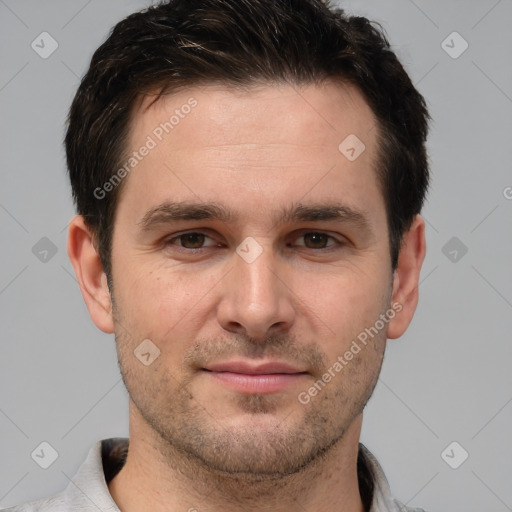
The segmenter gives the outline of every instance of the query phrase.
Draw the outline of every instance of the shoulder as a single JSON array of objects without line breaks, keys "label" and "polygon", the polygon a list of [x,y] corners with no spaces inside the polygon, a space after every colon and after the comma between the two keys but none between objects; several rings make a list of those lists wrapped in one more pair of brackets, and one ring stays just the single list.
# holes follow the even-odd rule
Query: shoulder
[{"label": "shoulder", "polygon": [[358,477],[361,495],[363,498],[366,494],[366,509],[370,512],[427,512],[421,508],[409,507],[393,497],[390,490],[389,484],[382,468],[374,455],[361,443],[359,444],[358,465]]},{"label": "shoulder", "polygon": [[64,491],[59,493],[43,498],[18,505],[5,509],[1,509],[1,512],[59,512],[68,510],[67,502]]},{"label": "shoulder", "polygon": [[57,493],[32,501],[22,503],[13,507],[2,509],[0,512],[65,512],[69,511],[96,512],[100,511],[107,512],[120,512],[109,492],[107,481],[121,468],[124,463],[129,442],[129,438],[112,438],[98,441],[91,447],[86,459],[81,465],[78,470],[65,489]]},{"label": "shoulder", "polygon": [[393,502],[396,507],[397,512],[427,512],[422,508],[408,507],[401,502],[395,499],[394,498]]}]

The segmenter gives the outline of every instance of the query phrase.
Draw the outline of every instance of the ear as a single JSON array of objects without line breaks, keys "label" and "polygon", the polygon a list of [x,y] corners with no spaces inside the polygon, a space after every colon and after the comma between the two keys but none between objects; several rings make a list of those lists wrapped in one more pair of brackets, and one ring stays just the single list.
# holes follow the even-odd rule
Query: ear
[{"label": "ear", "polygon": [[109,292],[107,281],[100,258],[93,242],[93,236],[82,216],[75,216],[71,221],[69,226],[67,248],[69,257],[74,268],[80,288],[91,317],[96,326],[105,333],[114,333],[114,328],[110,290]]},{"label": "ear", "polygon": [[387,337],[391,339],[400,337],[407,329],[412,319],[417,306],[419,293],[418,292],[420,271],[426,254],[425,225],[424,219],[417,214],[410,228],[404,236],[399,255],[397,267],[394,272],[392,300],[391,304],[398,303],[402,308],[396,307],[397,315],[389,322]]}]

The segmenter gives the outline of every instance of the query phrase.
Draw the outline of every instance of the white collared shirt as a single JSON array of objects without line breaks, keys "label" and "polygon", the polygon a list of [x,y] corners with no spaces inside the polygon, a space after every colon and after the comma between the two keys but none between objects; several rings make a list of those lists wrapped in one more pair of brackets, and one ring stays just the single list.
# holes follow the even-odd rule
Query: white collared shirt
[{"label": "white collared shirt", "polygon": [[[86,459],[80,467],[76,474],[64,490],[48,497],[18,505],[4,510],[4,512],[106,512],[121,512],[110,494],[107,484],[122,467],[125,461],[129,442],[129,438],[112,438],[99,441],[92,446]],[[368,512],[426,512],[422,509],[408,507],[391,497],[389,485],[380,464],[367,448],[360,442],[358,460],[358,474],[360,491],[364,502],[371,503]]]}]

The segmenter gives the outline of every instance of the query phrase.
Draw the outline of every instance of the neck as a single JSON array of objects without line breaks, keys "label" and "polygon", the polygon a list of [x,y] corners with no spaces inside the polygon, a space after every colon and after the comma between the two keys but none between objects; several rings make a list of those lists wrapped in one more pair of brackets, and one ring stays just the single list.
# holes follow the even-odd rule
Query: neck
[{"label": "neck", "polygon": [[364,512],[357,477],[357,457],[362,415],[357,417],[342,437],[322,455],[310,463],[299,472],[291,475],[273,477],[250,474],[228,474],[208,467],[191,455],[179,451],[161,439],[137,414],[130,403],[130,444],[126,462],[122,469],[108,485],[110,493],[122,512],[130,512],[143,509],[150,503],[153,512],[166,512],[170,510],[199,511],[206,509],[212,512],[237,512],[241,509],[250,512],[268,509],[277,512],[290,512],[302,508],[306,510],[321,510],[325,512]]}]

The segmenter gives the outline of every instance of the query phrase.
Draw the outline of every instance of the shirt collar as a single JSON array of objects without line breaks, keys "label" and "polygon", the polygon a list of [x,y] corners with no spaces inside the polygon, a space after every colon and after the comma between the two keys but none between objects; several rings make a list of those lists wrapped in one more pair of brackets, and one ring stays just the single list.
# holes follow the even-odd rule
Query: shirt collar
[{"label": "shirt collar", "polygon": [[[69,509],[84,512],[121,512],[108,491],[108,483],[117,473],[125,463],[128,450],[129,438],[111,438],[99,441],[92,446],[86,459],[61,495]],[[363,502],[371,503],[368,512],[425,512],[420,509],[412,509],[392,498],[388,482],[378,461],[364,445],[360,442],[358,457],[358,476]]]}]

